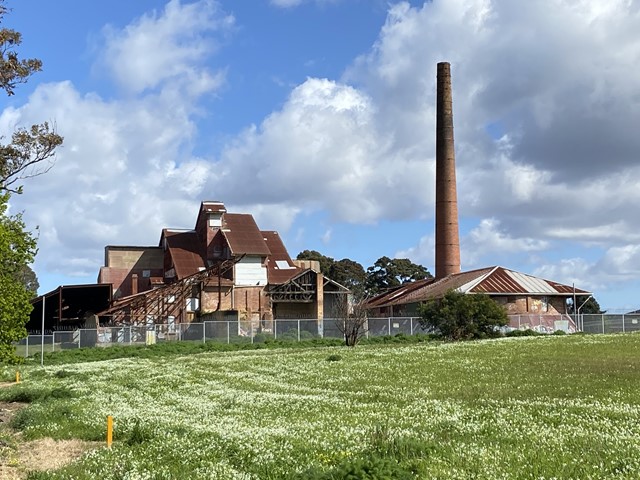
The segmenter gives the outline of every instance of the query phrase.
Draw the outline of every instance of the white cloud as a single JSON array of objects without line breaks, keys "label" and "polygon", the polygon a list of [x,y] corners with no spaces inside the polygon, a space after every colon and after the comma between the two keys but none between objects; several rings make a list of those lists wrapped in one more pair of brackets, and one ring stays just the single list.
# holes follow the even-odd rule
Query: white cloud
[{"label": "white cloud", "polygon": [[[462,245],[461,244],[462,255],[465,265],[474,267],[489,266],[481,263],[489,259],[490,264],[497,263],[495,260],[503,258],[505,254],[533,252],[546,250],[550,245],[547,241],[529,237],[514,237],[502,229],[499,221],[494,218],[490,218],[481,220],[478,226],[471,230],[467,236],[461,239]],[[490,259],[494,259],[492,263]]]},{"label": "white cloud", "polygon": [[[426,266],[433,266],[435,255],[435,237],[432,235],[426,235],[421,237],[417,245],[404,250],[400,250],[395,253],[394,258],[408,258],[414,263]],[[431,271],[432,274],[435,274],[435,271]]]},{"label": "white cloud", "polygon": [[143,16],[127,26],[123,31],[110,26],[105,27],[106,46],[103,56],[103,61],[108,72],[124,90],[136,93],[149,89],[153,89],[166,83],[179,81],[181,89],[196,95],[215,89],[220,85],[224,78],[221,72],[211,73],[203,66],[203,62],[216,50],[217,43],[210,33],[227,31],[233,26],[235,21],[233,16],[222,13],[217,2],[210,0],[203,0],[188,4],[181,4],[179,0],[170,0],[162,13],[154,12]]},{"label": "white cloud", "polygon": [[[423,159],[415,155],[402,155],[390,150],[391,139],[387,133],[378,130],[375,120],[376,112],[370,98],[349,86],[325,79],[309,79],[294,90],[281,110],[273,113],[258,127],[249,128],[223,151],[209,188],[234,203],[290,203],[304,209],[328,208],[334,219],[362,223],[373,222],[385,216],[400,218],[415,215],[420,203],[424,201],[423,185],[432,183],[432,169],[425,168]],[[405,194],[399,202],[397,194],[401,189]]]}]

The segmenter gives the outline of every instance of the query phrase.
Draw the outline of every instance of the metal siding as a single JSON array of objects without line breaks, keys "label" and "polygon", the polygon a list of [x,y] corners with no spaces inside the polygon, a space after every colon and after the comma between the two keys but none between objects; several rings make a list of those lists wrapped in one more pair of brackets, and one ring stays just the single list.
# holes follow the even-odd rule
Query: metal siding
[{"label": "metal siding", "polygon": [[236,279],[235,284],[241,286],[246,286],[267,285],[267,269],[262,264],[261,257],[247,256],[240,260],[236,265]]}]

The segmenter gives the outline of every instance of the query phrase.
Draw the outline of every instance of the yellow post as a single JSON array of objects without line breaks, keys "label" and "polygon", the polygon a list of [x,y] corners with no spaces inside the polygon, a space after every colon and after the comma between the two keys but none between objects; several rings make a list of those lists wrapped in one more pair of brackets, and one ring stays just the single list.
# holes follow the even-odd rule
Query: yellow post
[{"label": "yellow post", "polygon": [[18,371],[16,371],[16,383],[20,383],[20,372]]},{"label": "yellow post", "polygon": [[113,435],[113,418],[110,414],[108,417],[107,415],[107,448],[111,448],[112,441]]}]

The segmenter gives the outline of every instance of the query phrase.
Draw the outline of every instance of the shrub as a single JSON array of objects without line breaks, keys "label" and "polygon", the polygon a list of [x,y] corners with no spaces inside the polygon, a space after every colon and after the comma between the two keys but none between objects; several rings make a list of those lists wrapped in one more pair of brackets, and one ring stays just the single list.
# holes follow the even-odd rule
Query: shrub
[{"label": "shrub", "polygon": [[514,330],[509,332],[505,334],[505,336],[510,337],[520,337],[533,336],[537,336],[541,335],[540,333],[530,329],[525,329],[527,330]]},{"label": "shrub", "polygon": [[508,325],[507,311],[486,295],[480,294],[470,295],[450,290],[442,298],[433,300],[419,307],[419,311],[423,328],[433,328],[440,332],[445,338],[452,340],[474,339],[501,336],[499,328]]},{"label": "shrub", "polygon": [[331,354],[325,359],[330,362],[334,362],[342,360],[342,358],[340,355],[336,354]]}]

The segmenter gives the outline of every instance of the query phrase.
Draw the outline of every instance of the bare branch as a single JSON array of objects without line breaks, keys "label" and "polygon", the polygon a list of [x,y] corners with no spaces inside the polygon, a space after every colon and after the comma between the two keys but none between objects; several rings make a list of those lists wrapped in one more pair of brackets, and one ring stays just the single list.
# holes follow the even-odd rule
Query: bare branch
[{"label": "bare branch", "polygon": [[336,323],[336,327],[343,335],[347,346],[355,347],[360,340],[365,336],[368,330],[368,317],[364,299],[354,302],[353,303],[346,295],[337,308]]}]

